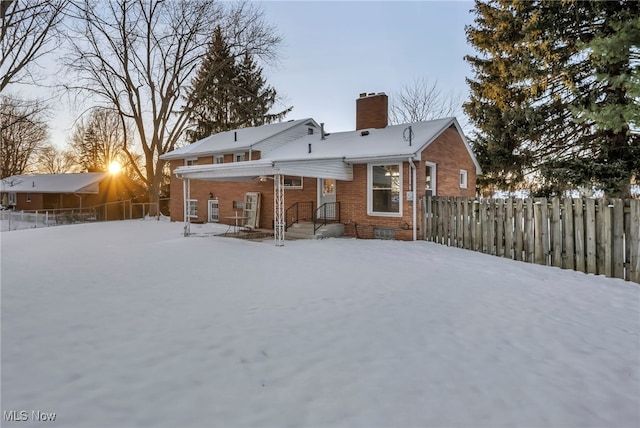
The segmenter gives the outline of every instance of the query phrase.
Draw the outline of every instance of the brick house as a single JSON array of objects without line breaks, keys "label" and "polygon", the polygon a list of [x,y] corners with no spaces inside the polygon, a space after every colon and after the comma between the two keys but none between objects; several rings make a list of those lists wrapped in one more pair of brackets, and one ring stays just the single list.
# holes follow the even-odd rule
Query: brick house
[{"label": "brick house", "polygon": [[91,173],[43,174],[31,174],[11,176],[1,180],[0,197],[3,206],[26,211],[39,211],[59,209],[76,209],[90,207],[131,197],[131,182],[125,177],[104,172],[95,172]]},{"label": "brick house", "polygon": [[303,206],[312,208],[311,218],[326,218],[343,224],[345,235],[363,238],[380,237],[381,230],[396,239],[407,240],[415,239],[419,220],[419,199],[426,194],[453,196],[475,196],[476,176],[482,171],[455,118],[450,118],[388,126],[388,97],[383,93],[361,95],[356,101],[356,130],[329,134],[311,118],[219,133],[164,155],[171,164],[171,218],[175,221],[232,223],[239,213],[245,223],[252,227],[275,229],[276,240],[299,214]]}]

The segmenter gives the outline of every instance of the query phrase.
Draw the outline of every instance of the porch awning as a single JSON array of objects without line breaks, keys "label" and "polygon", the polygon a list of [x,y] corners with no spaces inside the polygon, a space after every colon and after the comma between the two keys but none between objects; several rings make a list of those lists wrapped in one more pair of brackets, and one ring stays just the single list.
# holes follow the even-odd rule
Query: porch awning
[{"label": "porch awning", "polygon": [[276,161],[262,160],[217,164],[184,166],[175,169],[174,172],[179,178],[199,180],[245,180],[260,176],[283,175],[289,175],[320,178],[331,178],[350,182],[353,178],[352,166],[341,159],[319,159],[308,161]]}]

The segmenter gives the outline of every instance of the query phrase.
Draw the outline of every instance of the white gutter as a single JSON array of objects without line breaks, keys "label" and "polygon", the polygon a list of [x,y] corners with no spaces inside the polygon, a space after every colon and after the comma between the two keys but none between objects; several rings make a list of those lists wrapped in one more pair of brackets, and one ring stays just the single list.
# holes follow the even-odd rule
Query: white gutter
[{"label": "white gutter", "polygon": [[416,189],[417,183],[417,179],[416,166],[413,161],[413,157],[409,157],[408,160],[411,168],[412,174],[412,189],[413,193],[412,204],[412,221],[413,237],[413,241],[417,241],[417,211],[416,213],[417,203],[416,201],[417,197],[417,193]]}]

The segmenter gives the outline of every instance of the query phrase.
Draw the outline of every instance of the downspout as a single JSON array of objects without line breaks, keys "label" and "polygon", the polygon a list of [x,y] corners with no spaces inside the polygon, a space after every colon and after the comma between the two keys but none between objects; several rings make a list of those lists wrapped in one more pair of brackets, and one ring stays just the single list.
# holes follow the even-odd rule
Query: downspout
[{"label": "downspout", "polygon": [[412,201],[412,221],[413,241],[417,241],[417,211],[416,213],[417,205],[416,201],[417,197],[416,187],[417,181],[416,166],[413,161],[413,157],[409,157],[408,160],[411,168],[412,190],[413,194]]}]

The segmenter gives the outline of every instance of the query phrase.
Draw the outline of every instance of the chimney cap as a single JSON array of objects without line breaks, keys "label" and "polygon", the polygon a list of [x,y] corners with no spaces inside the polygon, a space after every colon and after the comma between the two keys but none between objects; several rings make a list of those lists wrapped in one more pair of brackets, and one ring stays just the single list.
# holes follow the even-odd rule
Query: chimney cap
[{"label": "chimney cap", "polygon": [[359,97],[362,98],[367,96],[367,93],[365,92],[361,93],[360,92]]}]

